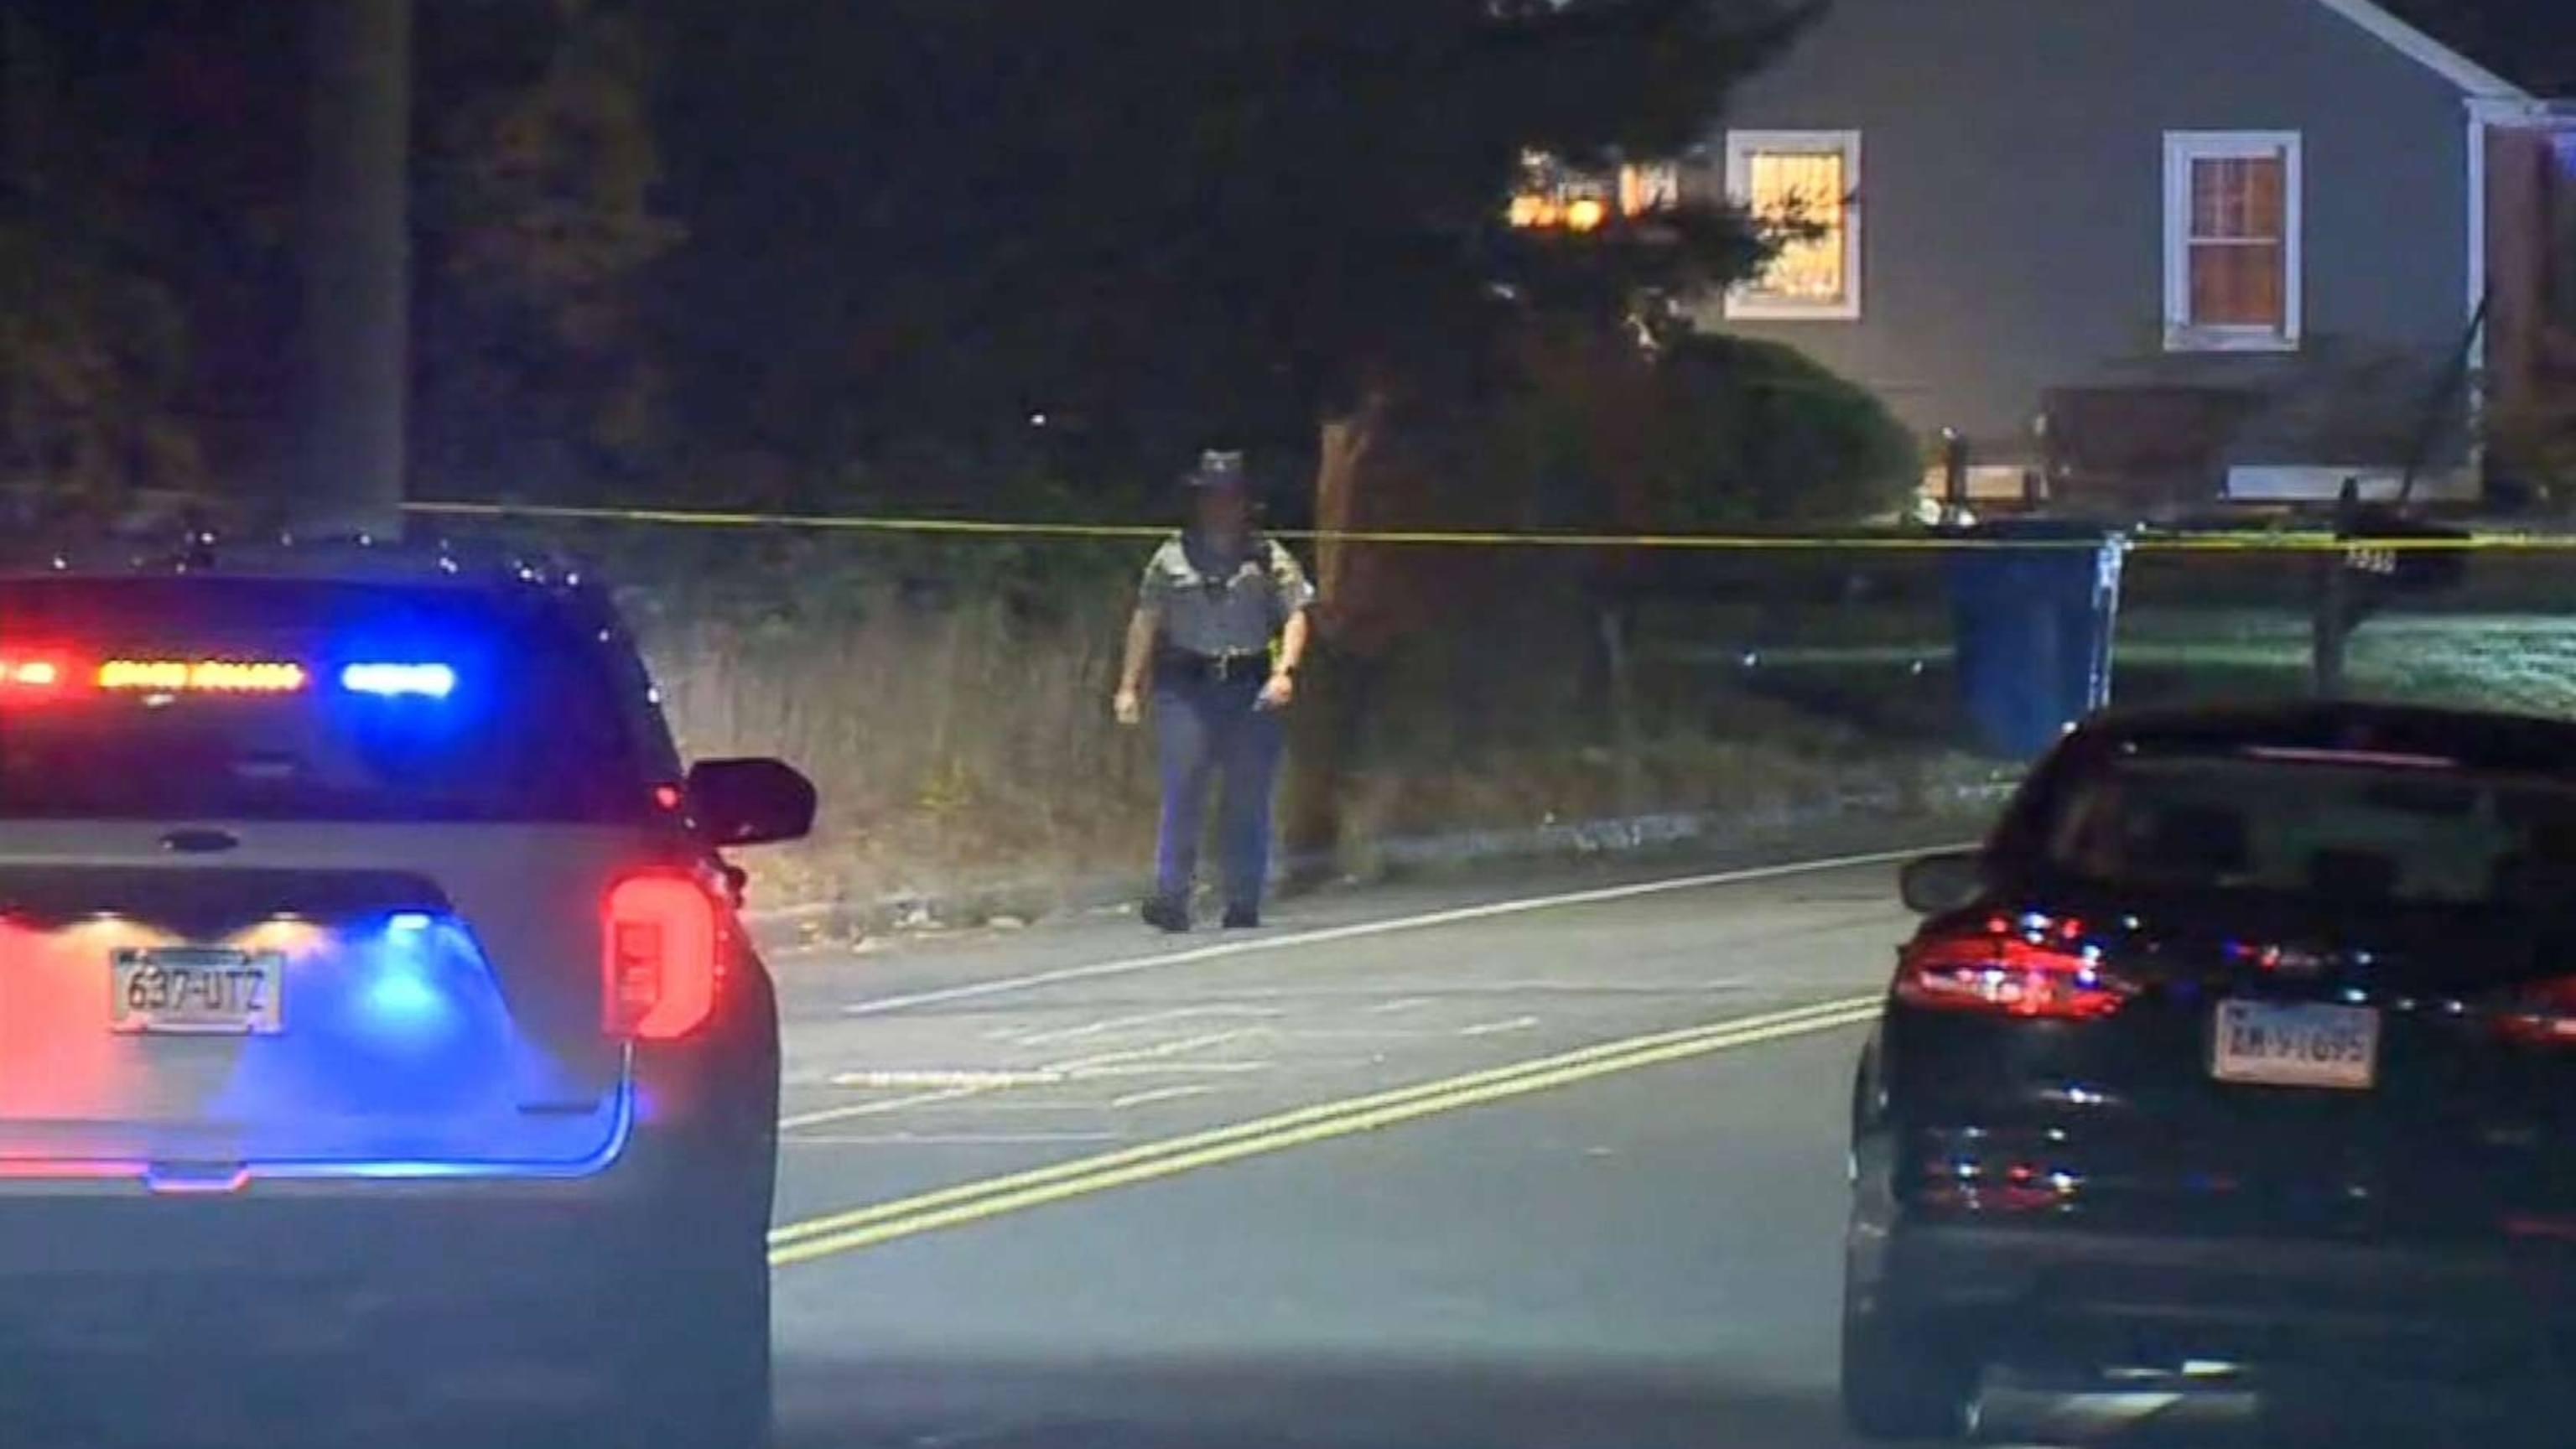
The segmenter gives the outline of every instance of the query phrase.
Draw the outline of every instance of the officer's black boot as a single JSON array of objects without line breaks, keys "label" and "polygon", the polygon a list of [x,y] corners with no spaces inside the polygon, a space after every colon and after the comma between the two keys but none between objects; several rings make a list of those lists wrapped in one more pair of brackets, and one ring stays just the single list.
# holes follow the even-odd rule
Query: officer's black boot
[{"label": "officer's black boot", "polygon": [[1256,905],[1237,904],[1227,907],[1223,917],[1223,928],[1228,929],[1249,929],[1258,928],[1261,922],[1259,909]]},{"label": "officer's black boot", "polygon": [[1146,924],[1168,933],[1186,933],[1191,927],[1190,915],[1186,903],[1172,898],[1157,896],[1146,901],[1140,911],[1141,918]]}]

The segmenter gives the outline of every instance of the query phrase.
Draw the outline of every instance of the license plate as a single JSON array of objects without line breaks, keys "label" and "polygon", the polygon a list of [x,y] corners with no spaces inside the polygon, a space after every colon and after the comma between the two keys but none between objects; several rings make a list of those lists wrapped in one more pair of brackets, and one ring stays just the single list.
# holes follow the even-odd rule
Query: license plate
[{"label": "license plate", "polygon": [[110,1026],[118,1033],[274,1034],[283,1030],[282,995],[285,957],[280,953],[256,953],[220,948],[119,948],[111,957]]},{"label": "license plate", "polygon": [[2241,1083],[2365,1091],[2374,1085],[2381,1018],[2375,1009],[2333,1005],[2227,1001],[2219,1004],[2213,1046],[2213,1075],[2220,1080]]}]

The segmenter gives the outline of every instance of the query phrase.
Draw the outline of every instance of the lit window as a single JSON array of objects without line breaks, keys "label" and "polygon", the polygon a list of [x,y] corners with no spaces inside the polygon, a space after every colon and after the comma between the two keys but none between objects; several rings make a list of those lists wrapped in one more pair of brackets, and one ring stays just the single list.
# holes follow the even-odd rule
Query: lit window
[{"label": "lit window", "polygon": [[2302,171],[2300,138],[2296,133],[2186,132],[2166,136],[2165,260],[2166,334],[2168,350],[2291,350],[2299,344],[2303,323],[2301,252]]},{"label": "lit window", "polygon": [[1567,166],[1542,152],[1530,152],[1523,157],[1523,179],[1505,208],[1508,223],[1519,228],[1561,228],[1581,232],[1593,231],[1615,217],[1633,219],[1677,208],[1680,203],[1680,167],[1674,162],[1629,163],[1605,172]]},{"label": "lit window", "polygon": [[1680,205],[1679,166],[1671,162],[1622,165],[1617,174],[1618,209],[1622,215],[1632,218],[1675,209]]},{"label": "lit window", "polygon": [[1735,132],[1728,135],[1728,183],[1731,196],[1772,239],[1776,251],[1759,275],[1731,289],[1725,311],[1732,318],[1788,320],[1850,320],[1861,314],[1861,137],[1856,131],[1827,132]]}]

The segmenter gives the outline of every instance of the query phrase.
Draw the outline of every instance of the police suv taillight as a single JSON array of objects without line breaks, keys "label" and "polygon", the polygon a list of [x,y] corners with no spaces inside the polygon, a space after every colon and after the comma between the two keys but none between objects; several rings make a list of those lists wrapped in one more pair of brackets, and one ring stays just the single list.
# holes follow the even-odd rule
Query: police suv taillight
[{"label": "police suv taillight", "polygon": [[724,971],[724,910],[708,884],[694,874],[676,869],[631,874],[617,881],[606,894],[603,911],[601,973],[603,1030],[611,1036],[650,1041],[678,1039],[700,1028],[714,1013]]}]

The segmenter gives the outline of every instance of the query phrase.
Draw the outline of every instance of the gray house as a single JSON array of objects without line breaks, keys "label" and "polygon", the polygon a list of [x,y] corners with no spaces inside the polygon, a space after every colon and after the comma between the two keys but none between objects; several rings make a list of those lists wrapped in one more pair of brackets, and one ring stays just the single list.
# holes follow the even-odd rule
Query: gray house
[{"label": "gray house", "polygon": [[2348,476],[2385,495],[2415,461],[2418,498],[2474,500],[2493,474],[2494,418],[2576,390],[2576,109],[2517,86],[2505,57],[2473,57],[2368,0],[1839,0],[1786,56],[1738,92],[1721,135],[1681,184],[1722,184],[1758,214],[1801,222],[1768,273],[1704,308],[1703,324],[1790,344],[1879,393],[1940,458],[1946,437],[1963,444],[1974,495],[2046,495],[2056,507],[2155,512],[2210,504],[2332,498]]}]

